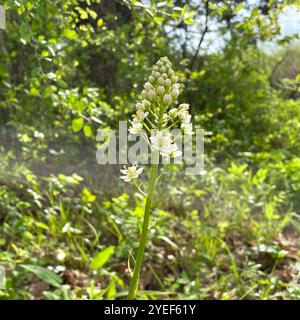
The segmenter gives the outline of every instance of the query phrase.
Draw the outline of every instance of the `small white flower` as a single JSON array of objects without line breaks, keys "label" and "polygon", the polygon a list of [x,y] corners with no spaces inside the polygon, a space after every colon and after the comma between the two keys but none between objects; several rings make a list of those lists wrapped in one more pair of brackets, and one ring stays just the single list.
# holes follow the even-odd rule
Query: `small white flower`
[{"label": "small white flower", "polygon": [[66,269],[66,267],[64,266],[57,266],[55,269],[56,272],[64,272]]},{"label": "small white flower", "polygon": [[144,110],[145,108],[145,106],[143,102],[138,102],[136,105],[136,109],[139,110]]},{"label": "small white flower", "polygon": [[187,123],[183,122],[181,125],[182,130],[183,128],[184,133],[188,135],[192,135],[193,133],[193,127],[191,123]]},{"label": "small white flower", "polygon": [[57,252],[56,259],[59,261],[64,261],[66,256],[65,252],[61,251],[58,253]]},{"label": "small white flower", "polygon": [[183,103],[179,105],[179,109],[182,110],[186,110],[186,112],[189,108],[189,104],[185,103]]},{"label": "small white flower", "polygon": [[141,122],[148,116],[149,112],[145,112],[141,109],[140,109],[135,113],[137,114],[133,115],[134,121],[139,122]]},{"label": "small white flower", "polygon": [[128,130],[130,133],[134,135],[139,134],[141,133],[143,128],[143,124],[135,120],[134,120],[130,123],[132,123],[131,127]]},{"label": "small white flower", "polygon": [[138,110],[142,110],[143,111],[149,106],[149,102],[146,100],[142,100],[142,101],[137,103],[136,105],[136,109]]},{"label": "small white flower", "polygon": [[183,123],[187,124],[190,123],[191,117],[192,116],[188,113],[189,112],[185,110],[181,110],[178,112],[178,116],[182,122]]},{"label": "small white flower", "polygon": [[170,116],[166,113],[164,114],[163,114],[162,118],[163,122],[163,126],[166,126],[167,125],[169,120],[170,120]]},{"label": "small white flower", "polygon": [[178,148],[177,144],[175,143],[170,143],[166,148],[161,151],[161,155],[165,157],[174,157],[172,158],[178,157],[182,155],[182,153]]},{"label": "small white flower", "polygon": [[188,125],[190,123],[191,117],[191,116],[188,111],[189,107],[189,104],[184,104],[186,103],[179,105],[178,117],[179,117],[183,124]]},{"label": "small white flower", "polygon": [[169,115],[171,118],[175,118],[176,117],[178,112],[177,108],[173,108],[169,111]]},{"label": "small white flower", "polygon": [[124,169],[121,169],[120,172],[125,175],[119,177],[125,181],[125,182],[129,182],[133,179],[137,179],[142,172],[143,171],[143,167],[139,168],[137,168],[137,165],[133,165],[133,166],[126,168],[124,165]]},{"label": "small white flower", "polygon": [[150,137],[151,144],[153,149],[159,151],[163,150],[164,149],[168,149],[170,144],[172,143],[172,141],[171,134],[168,132],[164,130],[160,131],[156,131],[154,135]]},{"label": "small white flower", "polygon": [[174,158],[178,157],[182,155],[182,153],[178,148],[177,144],[175,143],[174,142],[171,146],[169,154],[169,156]]},{"label": "small white flower", "polygon": [[152,149],[160,152],[162,156],[166,156],[177,157],[181,155],[181,151],[178,150],[178,147],[173,141],[171,134],[165,130],[161,130],[163,131],[157,131],[154,136],[151,136],[150,138]]}]

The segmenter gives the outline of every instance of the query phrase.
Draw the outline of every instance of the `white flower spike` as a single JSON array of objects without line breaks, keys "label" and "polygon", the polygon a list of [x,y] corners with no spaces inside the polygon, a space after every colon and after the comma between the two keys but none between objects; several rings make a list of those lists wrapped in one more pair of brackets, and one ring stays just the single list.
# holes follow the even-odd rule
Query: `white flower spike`
[{"label": "white flower spike", "polygon": [[178,78],[172,68],[172,64],[167,57],[162,57],[155,65],[152,72],[144,86],[142,93],[143,101],[136,103],[136,114],[134,114],[129,131],[132,135],[137,135],[142,133],[144,127],[149,132],[152,128],[159,131],[150,137],[151,146],[152,150],[158,150],[162,156],[179,157],[181,153],[168,131],[163,129],[168,128],[170,122],[174,124],[178,123],[184,134],[193,135],[193,127],[191,123],[191,116],[189,113],[189,104],[183,103],[176,107],[169,109],[175,102],[180,93],[180,85],[178,82]]},{"label": "white flower spike", "polygon": [[[172,64],[167,57],[161,57],[154,66],[152,72],[141,93],[143,100],[136,104],[136,114],[133,115],[129,132],[133,134],[141,134],[156,154],[162,157],[176,158],[183,154],[175,142],[175,138],[171,133],[171,128],[179,126],[184,134],[193,135],[192,131],[191,116],[189,113],[189,105],[184,103],[179,105],[178,107],[174,106],[180,93],[180,85],[178,82],[178,78],[172,68]],[[135,299],[138,287],[140,270],[144,255],[148,231],[154,191],[159,178],[159,163],[155,163],[151,165],[150,179],[147,193],[142,190],[141,185],[136,180],[142,172],[144,168],[139,168],[135,165],[121,170],[122,175],[120,178],[127,182],[132,182],[147,199],[145,207],[143,224],[140,244],[136,256],[134,269],[131,276],[128,295],[128,299]]]}]

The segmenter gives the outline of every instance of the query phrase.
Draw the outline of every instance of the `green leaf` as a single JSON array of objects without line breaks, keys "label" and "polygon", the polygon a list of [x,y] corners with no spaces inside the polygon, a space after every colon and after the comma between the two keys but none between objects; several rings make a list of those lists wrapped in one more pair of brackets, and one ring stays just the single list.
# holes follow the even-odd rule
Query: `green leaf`
[{"label": "green leaf", "polygon": [[28,271],[33,273],[42,280],[47,283],[55,287],[60,287],[62,280],[56,273],[50,270],[40,266],[34,265],[20,265],[22,268]]},{"label": "green leaf", "polygon": [[243,9],[245,6],[243,3],[240,3],[234,10],[234,12],[237,12]]},{"label": "green leaf", "polygon": [[93,134],[92,130],[89,124],[86,124],[83,129],[84,133],[86,137],[91,137]]},{"label": "green leaf", "polygon": [[98,269],[102,267],[109,259],[113,253],[114,251],[114,246],[110,246],[105,249],[97,253],[94,257],[90,264],[91,268],[96,269]]},{"label": "green leaf", "polygon": [[184,23],[190,25],[194,24],[194,22],[195,22],[193,18],[195,14],[195,11],[191,11],[187,13],[185,13],[184,20],[183,18]]},{"label": "green leaf", "polygon": [[68,85],[64,80],[60,79],[57,81],[57,83],[60,87],[64,89],[68,88]]},{"label": "green leaf", "polygon": [[160,236],[159,238],[168,244],[174,249],[177,250],[178,248],[177,244],[172,241],[172,240],[165,236]]},{"label": "green leaf", "polygon": [[0,76],[4,76],[6,73],[6,66],[4,64],[0,64]]},{"label": "green leaf", "polygon": [[78,119],[74,119],[72,122],[72,128],[74,132],[77,132],[81,130],[83,126],[83,119],[81,118],[76,118]]},{"label": "green leaf", "polygon": [[216,4],[210,3],[209,4],[209,9],[214,10],[216,10],[218,8]]},{"label": "green leaf", "polygon": [[19,29],[20,37],[20,41],[21,41],[25,44],[30,41],[32,34],[30,25],[27,22],[23,21],[20,26]]},{"label": "green leaf", "polygon": [[148,15],[152,18],[154,17],[152,16],[154,16],[152,11],[147,8],[145,10]]},{"label": "green leaf", "polygon": [[181,17],[184,18],[184,16],[187,10],[187,5],[186,3],[182,9],[181,13]]},{"label": "green leaf", "polygon": [[139,6],[144,7],[143,3],[139,1],[135,1],[131,0],[133,1],[131,2],[137,6]]},{"label": "green leaf", "polygon": [[49,56],[49,52],[47,50],[43,50],[41,54],[42,57],[48,57]]},{"label": "green leaf", "polygon": [[28,11],[31,11],[33,7],[33,6],[31,2],[27,2],[26,6]]},{"label": "green leaf", "polygon": [[103,19],[99,18],[101,19],[98,19],[97,24],[98,27],[101,27],[103,24]]},{"label": "green leaf", "polygon": [[87,202],[94,202],[96,200],[96,196],[91,193],[87,188],[84,188],[82,192],[82,201]]},{"label": "green leaf", "polygon": [[87,9],[87,11],[92,18],[95,19],[97,18],[97,13],[94,11],[90,9]]},{"label": "green leaf", "polygon": [[155,16],[154,18],[153,16],[153,20],[158,24],[159,24],[163,22],[164,18],[162,17]]},{"label": "green leaf", "polygon": [[65,30],[63,33],[64,36],[69,39],[73,39],[77,37],[77,34],[75,30]]},{"label": "green leaf", "polygon": [[84,20],[88,19],[88,13],[84,10],[80,10],[80,17],[83,21]]},{"label": "green leaf", "polygon": [[107,288],[107,292],[106,295],[107,299],[111,299],[115,297],[116,293],[116,288],[114,279],[113,281],[112,279]]}]

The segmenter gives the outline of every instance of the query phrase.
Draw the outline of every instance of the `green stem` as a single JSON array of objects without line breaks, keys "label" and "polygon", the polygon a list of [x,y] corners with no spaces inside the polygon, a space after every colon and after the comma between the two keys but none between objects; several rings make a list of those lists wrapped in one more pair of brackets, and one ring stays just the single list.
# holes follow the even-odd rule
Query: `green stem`
[{"label": "green stem", "polygon": [[137,183],[135,180],[132,180],[133,183],[141,194],[144,196],[146,196],[146,194]]},{"label": "green stem", "polygon": [[139,279],[140,270],[144,255],[147,240],[148,228],[149,228],[150,212],[152,205],[152,201],[155,188],[155,184],[158,170],[158,164],[153,164],[151,169],[150,182],[146,203],[145,207],[143,224],[141,237],[140,242],[138,249],[134,268],[132,276],[130,281],[130,285],[128,295],[128,299],[132,300],[135,299],[137,290],[138,289]]}]

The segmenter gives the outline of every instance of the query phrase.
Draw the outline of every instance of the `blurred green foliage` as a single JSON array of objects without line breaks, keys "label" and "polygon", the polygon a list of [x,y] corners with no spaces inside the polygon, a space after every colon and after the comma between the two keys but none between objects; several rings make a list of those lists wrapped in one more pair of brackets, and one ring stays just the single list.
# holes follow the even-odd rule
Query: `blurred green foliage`
[{"label": "blurred green foliage", "polygon": [[[290,5],[297,9],[295,1],[282,0],[278,1],[265,0],[250,4],[242,0],[227,1],[207,0],[200,1],[68,0],[5,0],[6,30],[0,30],[0,263],[6,270],[6,290],[0,290],[0,299],[117,299],[126,297],[133,250],[141,227],[144,204],[140,195],[118,181],[118,166],[97,166],[95,137],[98,128],[115,128],[132,113],[142,85],[152,64],[161,56],[168,55],[176,67],[183,88],[182,100],[191,104],[194,123],[205,129],[205,172],[200,176],[185,176],[180,167],[171,166],[165,175],[155,201],[159,210],[153,211],[150,235],[150,247],[147,252],[139,298],[232,299],[300,299],[300,269],[299,262],[300,158],[299,47],[292,42],[298,35],[282,36],[278,16]],[[279,45],[271,53],[262,49],[268,40]]]}]

